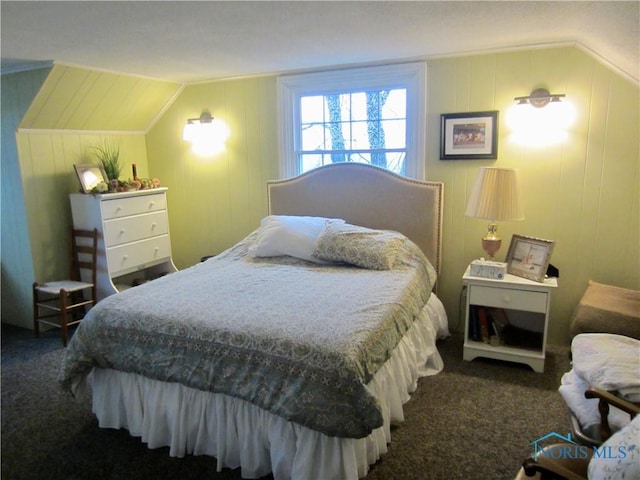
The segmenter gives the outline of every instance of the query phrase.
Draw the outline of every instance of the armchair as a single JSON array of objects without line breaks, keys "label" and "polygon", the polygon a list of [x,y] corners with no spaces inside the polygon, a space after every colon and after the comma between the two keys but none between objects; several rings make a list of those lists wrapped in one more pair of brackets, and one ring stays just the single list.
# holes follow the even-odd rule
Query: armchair
[{"label": "armchair", "polygon": [[[640,411],[640,406],[622,399],[611,393],[594,387],[585,393],[585,398],[598,398],[600,411],[602,416],[600,425],[605,441],[599,446],[591,445],[583,445],[577,442],[562,442],[547,446],[538,452],[537,456],[532,455],[524,461],[516,480],[527,480],[533,478],[540,480],[583,480],[591,478],[601,479],[603,470],[609,473],[626,472],[624,477],[613,476],[610,478],[640,478],[640,453],[637,448],[640,441],[640,416],[636,416]],[[633,420],[614,435],[608,436],[608,415],[610,404],[629,414]]]}]

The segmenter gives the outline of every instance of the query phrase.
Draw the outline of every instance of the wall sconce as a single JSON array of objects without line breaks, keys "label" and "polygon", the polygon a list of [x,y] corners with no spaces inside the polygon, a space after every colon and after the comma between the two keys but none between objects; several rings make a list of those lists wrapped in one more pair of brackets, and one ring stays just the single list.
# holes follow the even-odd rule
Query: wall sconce
[{"label": "wall sconce", "polygon": [[191,143],[193,152],[202,155],[210,155],[223,151],[225,142],[228,136],[228,130],[225,124],[219,120],[213,118],[210,112],[204,111],[199,118],[189,118],[183,129],[183,140]]},{"label": "wall sconce", "polygon": [[562,142],[567,136],[566,132],[573,122],[575,117],[575,112],[571,103],[561,100],[567,95],[563,94],[553,94],[544,88],[536,88],[529,96],[515,97],[516,104],[507,111],[507,122],[513,133],[513,138],[517,143],[530,146],[546,146]]},{"label": "wall sconce", "polygon": [[492,261],[501,245],[501,241],[497,231],[497,221],[515,221],[524,219],[524,210],[520,190],[520,179],[518,169],[490,167],[481,167],[474,184],[465,214],[465,216],[485,219],[489,220],[488,232],[482,240],[482,247]]},{"label": "wall sconce", "polygon": [[541,108],[545,107],[548,103],[553,102],[561,102],[560,98],[567,96],[564,94],[550,94],[548,90],[544,88],[538,88],[533,90],[529,96],[515,97],[514,100],[518,101],[518,105],[524,105],[529,104],[536,108]]}]

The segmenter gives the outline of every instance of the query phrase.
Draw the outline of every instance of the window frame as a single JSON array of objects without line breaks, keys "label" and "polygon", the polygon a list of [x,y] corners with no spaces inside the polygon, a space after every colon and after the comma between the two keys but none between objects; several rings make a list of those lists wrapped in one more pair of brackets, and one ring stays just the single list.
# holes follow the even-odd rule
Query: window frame
[{"label": "window frame", "polygon": [[406,88],[407,107],[406,116],[407,139],[406,148],[406,176],[422,180],[425,178],[426,130],[426,62],[406,63],[312,72],[300,74],[280,76],[277,80],[279,137],[278,141],[280,178],[288,178],[301,174],[296,153],[300,120],[300,98],[304,96],[363,91],[375,89]]}]

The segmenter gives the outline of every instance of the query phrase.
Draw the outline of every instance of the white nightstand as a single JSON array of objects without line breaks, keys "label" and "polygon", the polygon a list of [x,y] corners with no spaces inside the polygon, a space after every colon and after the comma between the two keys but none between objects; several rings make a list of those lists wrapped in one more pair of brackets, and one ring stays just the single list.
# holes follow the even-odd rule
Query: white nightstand
[{"label": "white nightstand", "polygon": [[[558,284],[555,278],[546,279],[543,284],[509,274],[502,280],[495,280],[470,276],[468,267],[462,279],[466,289],[464,348],[463,359],[469,361],[477,357],[482,357],[527,364],[535,371],[542,373],[544,368],[546,341],[548,326],[551,292]],[[487,334],[498,338],[487,339]],[[486,329],[482,327],[482,323],[486,325]],[[482,317],[487,320],[481,322]]]}]

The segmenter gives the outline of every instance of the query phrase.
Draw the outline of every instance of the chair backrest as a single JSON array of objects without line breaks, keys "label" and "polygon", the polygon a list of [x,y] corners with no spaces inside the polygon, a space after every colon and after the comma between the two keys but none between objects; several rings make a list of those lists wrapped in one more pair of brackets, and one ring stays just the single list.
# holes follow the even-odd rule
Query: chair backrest
[{"label": "chair backrest", "polygon": [[71,228],[71,279],[76,280],[81,280],[81,270],[87,270],[90,274],[90,282],[96,285],[97,275],[98,229],[88,230]]}]

